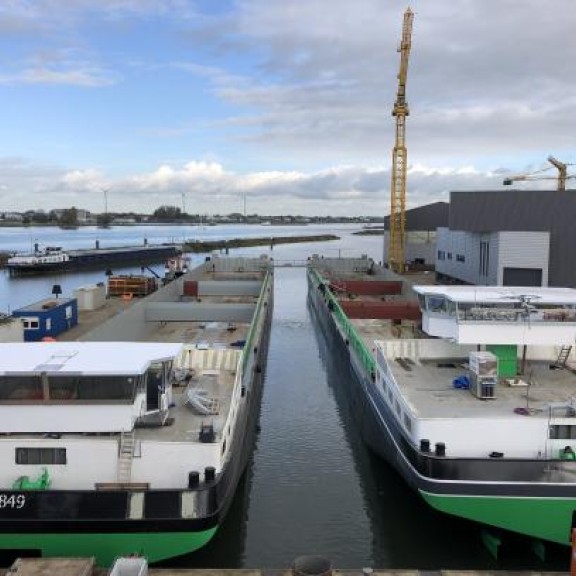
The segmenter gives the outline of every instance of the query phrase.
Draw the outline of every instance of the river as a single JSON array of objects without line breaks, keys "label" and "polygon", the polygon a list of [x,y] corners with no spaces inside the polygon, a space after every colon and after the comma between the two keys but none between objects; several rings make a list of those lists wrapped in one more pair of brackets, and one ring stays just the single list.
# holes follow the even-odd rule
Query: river
[{"label": "river", "polygon": [[[197,553],[165,562],[161,566],[210,568],[287,568],[298,555],[323,554],[338,568],[445,569],[569,570],[570,549],[551,546],[544,561],[539,559],[524,538],[504,548],[497,562],[482,545],[480,525],[436,513],[403,483],[395,472],[365,448],[348,410],[345,389],[348,367],[330,353],[329,344],[315,327],[306,300],[307,291],[304,268],[277,268],[275,272],[275,308],[260,420],[260,428],[251,462],[224,524],[211,543]],[[296,227],[230,226],[199,227],[145,226],[60,231],[55,229],[0,229],[0,250],[25,250],[35,243],[77,248],[94,246],[96,239],[103,246],[141,244],[145,237],[150,244],[182,240],[332,233],[341,237],[338,241],[268,246],[232,251],[243,254],[267,254],[278,260],[302,260],[314,253],[330,256],[357,256],[363,253],[381,261],[381,237],[352,235],[358,225]],[[78,286],[105,280],[104,271],[12,280],[4,273],[0,278],[0,310],[11,310],[49,295],[53,284],[61,284],[65,296]],[[126,268],[113,273],[141,272],[139,268]],[[162,274],[163,265],[150,267]],[[193,256],[198,263],[205,255]]]}]

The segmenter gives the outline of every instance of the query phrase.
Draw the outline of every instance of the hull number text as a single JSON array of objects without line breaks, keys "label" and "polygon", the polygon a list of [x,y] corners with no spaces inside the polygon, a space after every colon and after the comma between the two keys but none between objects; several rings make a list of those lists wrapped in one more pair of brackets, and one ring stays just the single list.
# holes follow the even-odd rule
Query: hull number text
[{"label": "hull number text", "polygon": [[23,494],[16,495],[12,494],[10,495],[4,494],[0,494],[0,509],[20,509],[24,507],[26,502],[26,498]]}]

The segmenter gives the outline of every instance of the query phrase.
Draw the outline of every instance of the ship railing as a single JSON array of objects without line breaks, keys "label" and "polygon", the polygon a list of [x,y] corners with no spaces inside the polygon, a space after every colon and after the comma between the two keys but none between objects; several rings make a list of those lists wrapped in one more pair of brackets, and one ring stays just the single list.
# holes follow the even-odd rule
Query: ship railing
[{"label": "ship railing", "polygon": [[270,269],[266,273],[258,298],[257,304],[246,340],[244,349],[245,351],[243,359],[243,371],[246,371],[250,355],[248,352],[251,348],[259,325],[259,320],[265,298],[265,293],[268,289],[270,284],[271,274]]},{"label": "ship railing", "polygon": [[322,283],[325,287],[324,294],[330,308],[339,325],[345,336],[349,346],[353,349],[368,374],[375,375],[375,361],[373,356],[357,333],[353,326],[339,304],[337,299],[332,292],[327,282],[317,270],[310,266],[309,271],[316,283]]}]

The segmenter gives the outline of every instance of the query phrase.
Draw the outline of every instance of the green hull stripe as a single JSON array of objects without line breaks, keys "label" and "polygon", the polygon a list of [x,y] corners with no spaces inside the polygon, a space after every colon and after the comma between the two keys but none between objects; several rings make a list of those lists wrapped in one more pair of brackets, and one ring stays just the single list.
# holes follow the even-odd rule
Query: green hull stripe
[{"label": "green hull stripe", "polygon": [[110,566],[117,557],[137,554],[146,557],[149,562],[154,562],[192,552],[204,546],[215,534],[217,527],[203,531],[193,532],[121,533],[77,534],[0,534],[0,548],[18,550],[26,549],[41,550],[41,554],[46,557],[61,556],[94,556],[98,565],[103,566]]},{"label": "green hull stripe", "polygon": [[428,504],[440,511],[529,536],[562,544],[570,545],[570,536],[572,521],[572,515],[576,508],[576,498],[542,498],[463,496],[438,495],[419,491]]}]

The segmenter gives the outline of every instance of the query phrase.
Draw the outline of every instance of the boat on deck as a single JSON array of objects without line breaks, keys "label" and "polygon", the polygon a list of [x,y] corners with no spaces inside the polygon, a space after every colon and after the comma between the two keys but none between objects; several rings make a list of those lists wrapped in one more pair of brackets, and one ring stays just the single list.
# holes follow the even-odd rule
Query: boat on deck
[{"label": "boat on deck", "polygon": [[109,566],[116,557],[138,554],[153,562],[191,552],[205,545],[221,527],[251,453],[259,412],[273,304],[273,279],[271,261],[266,258],[213,258],[142,299],[125,302],[111,299],[105,304],[117,306],[113,313],[100,309],[81,312],[77,326],[58,336],[58,342],[3,343],[0,359],[0,549],[45,556],[95,556],[99,565]]},{"label": "boat on deck", "polygon": [[569,545],[576,511],[576,384],[574,346],[576,335],[576,290],[565,288],[489,286],[441,286],[397,276],[367,258],[349,259],[312,258],[308,269],[309,301],[315,320],[327,336],[335,354],[344,354],[352,370],[348,390],[362,435],[371,449],[392,465],[403,478],[431,506],[443,512],[481,523],[498,540],[512,531],[538,541]]}]

